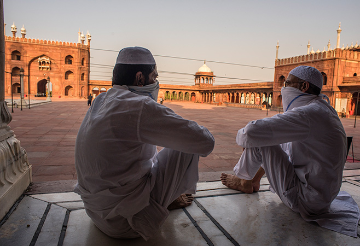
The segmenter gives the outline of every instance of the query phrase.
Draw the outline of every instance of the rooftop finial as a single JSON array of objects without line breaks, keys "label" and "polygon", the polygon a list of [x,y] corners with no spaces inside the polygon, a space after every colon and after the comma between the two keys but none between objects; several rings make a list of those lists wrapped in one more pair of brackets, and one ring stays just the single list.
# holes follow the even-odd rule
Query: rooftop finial
[{"label": "rooftop finial", "polygon": [[11,32],[13,33],[13,37],[16,37],[17,28],[14,23],[13,21],[13,25],[11,27]]},{"label": "rooftop finial", "polygon": [[81,43],[81,32],[79,27],[78,38],[78,43]]},{"label": "rooftop finial", "polygon": [[26,28],[25,30],[24,24],[22,28],[21,27],[21,32],[22,38],[25,38],[26,32]]}]

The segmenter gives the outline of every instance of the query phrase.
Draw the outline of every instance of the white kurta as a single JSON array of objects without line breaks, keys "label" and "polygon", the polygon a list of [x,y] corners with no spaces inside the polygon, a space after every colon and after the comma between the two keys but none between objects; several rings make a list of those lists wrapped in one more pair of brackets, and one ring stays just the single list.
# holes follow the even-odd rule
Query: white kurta
[{"label": "white kurta", "polygon": [[[168,202],[161,202],[160,206],[150,197],[158,179],[163,183],[165,178],[183,179],[190,182],[172,182],[176,189],[175,193],[180,191],[190,190],[186,183],[196,184],[198,177],[197,168],[198,156],[205,156],[212,152],[214,145],[214,138],[208,130],[195,122],[184,119],[166,107],[145,96],[141,96],[129,91],[124,87],[116,85],[106,93],[98,95],[87,113],[78,132],[75,151],[75,160],[78,178],[78,182],[75,191],[81,195],[87,212],[97,226],[108,235],[115,237],[120,237],[132,234],[129,226],[146,239],[152,230],[145,228],[144,221],[140,212],[147,207],[148,211],[157,211],[159,216],[157,224],[161,224],[167,215],[166,206]],[[162,167],[156,167],[159,163],[173,168],[170,174],[183,173],[178,177],[158,177],[169,172]],[[156,146],[167,147],[157,155]],[[182,162],[187,163],[183,170],[178,167]],[[138,220],[132,219],[136,213]],[[171,160],[171,163],[166,163],[167,159]],[[149,210],[151,206],[156,209]],[[196,164],[196,168],[190,166]]]},{"label": "white kurta", "polygon": [[346,157],[346,137],[345,132],[335,110],[324,100],[315,96],[303,96],[300,104],[305,105],[296,107],[282,114],[248,123],[245,127],[239,130],[236,139],[238,145],[247,148],[234,169],[236,175],[240,178],[249,180],[253,178],[260,166],[263,165],[271,186],[287,206],[300,213],[306,221],[315,221],[323,227],[356,237],[357,233],[357,225],[359,218],[359,209],[356,203],[348,193],[339,193],[342,181],[342,175]]}]

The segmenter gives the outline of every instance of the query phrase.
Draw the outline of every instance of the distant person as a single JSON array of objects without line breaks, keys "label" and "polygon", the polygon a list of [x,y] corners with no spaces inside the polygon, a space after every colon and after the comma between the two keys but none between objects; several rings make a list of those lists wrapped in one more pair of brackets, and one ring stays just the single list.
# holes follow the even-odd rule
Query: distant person
[{"label": "distant person", "polygon": [[161,105],[162,103],[163,105],[163,98],[162,97],[159,99]]},{"label": "distant person", "polygon": [[[79,130],[76,141],[75,154],[75,161],[78,179],[75,191],[81,195],[87,213],[97,227],[107,235],[117,238],[131,238],[142,237],[146,240],[155,235],[169,214],[169,210],[189,206],[194,199],[191,194],[195,192],[198,179],[198,166],[199,156],[207,156],[214,148],[214,139],[211,133],[204,127],[193,121],[187,120],[176,114],[170,109],[156,102],[159,89],[158,75],[154,58],[149,50],[139,47],[129,47],[123,49],[119,52],[113,72],[112,89],[98,95],[92,106],[88,111]],[[157,153],[157,146],[165,147]]]},{"label": "distant person", "polygon": [[337,113],[320,94],[322,87],[322,75],[317,69],[307,66],[300,66],[291,70],[281,91],[284,113],[272,117],[249,122],[245,127],[239,130],[236,138],[237,144],[245,148],[241,157],[234,169],[236,176],[224,173],[220,176],[222,183],[232,189],[239,190],[249,194],[260,190],[260,179],[265,173],[269,181],[271,190],[277,194],[285,205],[302,216],[303,220],[316,222],[321,226],[350,236],[357,237],[357,229],[359,218],[359,209],[356,203],[348,193],[340,191],[344,166],[346,159],[346,135]]},{"label": "distant person", "polygon": [[91,94],[89,94],[88,99],[88,106],[91,106],[92,101],[93,97]]}]

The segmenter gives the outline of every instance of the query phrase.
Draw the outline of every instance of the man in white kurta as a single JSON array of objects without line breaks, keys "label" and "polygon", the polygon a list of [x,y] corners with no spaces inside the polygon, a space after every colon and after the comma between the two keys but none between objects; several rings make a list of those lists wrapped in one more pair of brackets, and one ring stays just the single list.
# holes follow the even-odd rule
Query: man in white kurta
[{"label": "man in white kurta", "polygon": [[346,159],[346,137],[345,132],[336,112],[319,94],[322,86],[322,74],[313,67],[301,66],[291,71],[281,92],[283,103],[284,113],[268,118],[249,122],[246,126],[238,131],[236,140],[237,144],[245,148],[243,154],[234,169],[236,176],[228,174],[222,174],[221,180],[227,187],[250,193],[259,190],[261,178],[265,172],[272,190],[277,194],[286,206],[299,213],[307,221],[315,221],[321,226],[350,236],[357,237],[357,226],[359,219],[359,209],[356,203],[348,193],[340,191],[343,170]]},{"label": "man in white kurta", "polygon": [[[157,75],[155,61],[149,50],[138,47],[129,47],[120,51],[114,70],[113,88],[97,96],[87,113],[78,132],[76,143],[75,158],[78,180],[75,190],[82,198],[87,213],[98,228],[109,236],[119,238],[129,238],[142,237],[146,240],[155,234],[168,215],[168,206],[183,193],[195,193],[196,183],[198,179],[198,164],[199,156],[205,156],[211,153],[214,146],[214,138],[208,130],[193,121],[187,120],[176,114],[170,109],[156,102],[159,85],[156,79]],[[126,76],[121,77],[117,73],[124,73],[123,69],[134,69],[138,64],[154,66],[150,74],[135,71],[133,81],[122,81]],[[156,146],[165,147],[158,154]]]}]

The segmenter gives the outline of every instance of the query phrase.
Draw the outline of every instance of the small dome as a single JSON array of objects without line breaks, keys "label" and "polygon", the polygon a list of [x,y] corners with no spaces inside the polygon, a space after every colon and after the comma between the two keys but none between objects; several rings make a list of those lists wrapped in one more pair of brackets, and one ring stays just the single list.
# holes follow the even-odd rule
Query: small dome
[{"label": "small dome", "polygon": [[13,26],[12,24],[11,29],[12,32],[16,32],[17,30],[17,28],[13,22]]},{"label": "small dome", "polygon": [[22,28],[21,27],[21,32],[22,34],[26,34],[26,29],[24,28],[24,24]]},{"label": "small dome", "polygon": [[205,61],[204,63],[198,70],[198,72],[206,72],[211,73],[212,72],[210,68],[205,64]]},{"label": "small dome", "polygon": [[82,32],[81,35],[81,40],[85,41],[83,40],[85,40],[85,36]]}]

